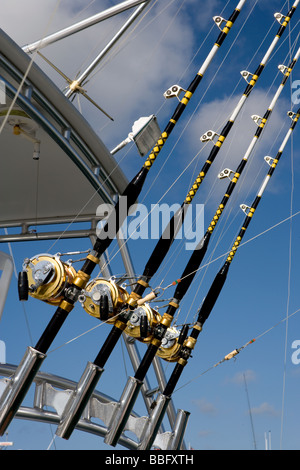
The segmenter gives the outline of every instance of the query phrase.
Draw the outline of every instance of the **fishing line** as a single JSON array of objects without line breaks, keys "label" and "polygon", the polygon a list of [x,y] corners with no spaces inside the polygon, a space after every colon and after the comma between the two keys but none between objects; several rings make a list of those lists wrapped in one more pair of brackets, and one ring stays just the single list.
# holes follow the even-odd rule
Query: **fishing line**
[{"label": "fishing line", "polygon": [[[53,249],[55,245],[67,231],[74,222],[78,219],[79,215],[83,212],[85,208],[98,193],[96,190],[95,191],[90,198],[74,218],[69,224],[67,227],[61,234],[54,242],[50,247],[49,250]],[[130,151],[130,147],[118,163],[118,167],[120,165]],[[104,185],[107,180],[108,180],[113,173],[117,167],[116,165],[116,168],[111,171],[108,175],[103,182]],[[165,105],[165,101],[164,100],[163,104],[160,109]],[[171,1],[170,4],[173,3],[174,0]],[[145,200],[145,198],[148,193],[147,192],[144,198]],[[151,8],[154,6],[153,4]]]},{"label": "fishing line", "polygon": [[[244,246],[249,243],[264,235],[270,231],[274,229],[293,218],[299,215],[300,214],[300,210],[288,217],[275,224],[254,236],[248,240],[244,241],[245,242],[240,243],[239,248]],[[196,270],[190,273],[184,277],[180,279],[178,279],[169,284],[165,287],[161,287],[164,291],[171,287],[175,285],[174,282],[179,282],[197,272],[202,269],[203,269],[208,265],[213,263],[223,258],[229,254],[230,250],[227,251],[210,261],[210,262],[203,265]]]},{"label": "fishing line", "polygon": [[[198,109],[202,103],[211,86],[219,72],[222,66],[226,60],[230,52],[242,31],[252,12],[258,0],[257,0],[248,15],[241,28],[237,33],[232,44],[226,54],[221,63],[217,69],[205,91],[202,95],[197,105],[187,121],[180,134],[173,147],[166,158],[157,174],[152,183],[145,194],[144,199],[146,197],[152,188],[169,159],[182,137],[184,133],[189,125]],[[221,130],[221,125],[220,128]]]},{"label": "fishing line", "polygon": [[[37,49],[30,61],[25,72],[18,88],[6,115],[0,127],[0,136],[1,134],[3,129],[6,124],[6,123],[15,104],[23,86],[33,64],[35,57],[37,53],[38,49]],[[49,29],[50,25],[54,19],[54,18],[57,13],[58,8],[62,0],[57,0],[57,2],[52,14],[46,27],[45,30],[43,37],[43,39],[46,35],[47,30]],[[42,42],[42,38],[40,42]]]},{"label": "fishing line", "polygon": [[[55,348],[54,348],[48,352],[50,354],[75,341],[98,328],[108,323],[106,322],[108,321],[104,321],[97,324],[97,325],[87,330],[73,338],[65,342],[59,346]],[[119,314],[118,314],[113,317],[111,317],[111,319],[115,319],[117,318]]]},{"label": "fishing line", "polygon": [[241,352],[243,350],[249,345],[255,342],[260,339],[271,331],[282,323],[286,322],[287,320],[299,312],[300,312],[300,308],[299,308],[287,317],[284,318],[257,336],[253,339],[244,344],[243,346],[235,350],[231,353],[213,365],[211,366],[200,374],[194,377],[188,381],[184,384],[174,390],[174,394],[175,393],[189,385],[193,382],[200,378],[202,376],[218,366],[222,364],[232,358],[236,359],[235,358],[236,354]]},{"label": "fishing line", "polygon": [[[283,377],[282,392],[282,401],[281,420],[280,443],[280,449],[282,449],[283,435],[283,429],[285,397],[286,383],[287,352],[288,332],[288,316],[290,305],[291,281],[292,257],[292,246],[293,224],[293,220],[290,218],[289,248],[288,263],[288,276],[287,291],[286,314],[285,342],[284,355]],[[290,159],[291,167],[291,183],[290,206],[290,215],[293,211],[294,181],[294,165],[293,142],[293,134],[291,137],[291,155]],[[289,46],[291,47],[291,29],[289,24]],[[292,106],[292,79],[291,77],[290,87],[291,101]],[[291,75],[292,78],[292,72]]]},{"label": "fishing line", "polygon": [[[190,122],[205,96],[213,82],[219,71],[227,57],[231,49],[234,45],[239,35],[244,27],[250,16],[258,0],[256,0],[255,4],[252,8],[243,24],[231,46],[217,70],[204,93],[201,98],[192,114],[187,123],[184,127],[173,147],[166,158],[154,180],[150,186],[149,184],[148,190],[144,196],[143,201],[150,191],[173,152],[178,144]],[[199,154],[199,153],[203,151],[204,147],[194,156],[192,160],[185,168],[169,188],[160,199],[158,203],[164,198],[169,191],[174,185],[181,177],[189,167],[191,164]],[[123,243],[125,244],[129,241],[130,237]],[[120,248],[117,253],[113,257],[113,258],[120,252]],[[143,222],[147,219],[145,218],[142,222]]]}]

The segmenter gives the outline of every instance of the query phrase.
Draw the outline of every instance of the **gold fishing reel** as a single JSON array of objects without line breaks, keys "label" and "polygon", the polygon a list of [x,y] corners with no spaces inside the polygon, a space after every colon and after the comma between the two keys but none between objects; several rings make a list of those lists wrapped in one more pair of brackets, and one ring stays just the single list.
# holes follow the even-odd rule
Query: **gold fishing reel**
[{"label": "gold fishing reel", "polygon": [[26,300],[26,292],[24,292],[27,287],[27,293],[32,297],[46,302],[52,305],[58,305],[63,298],[63,291],[67,284],[72,282],[76,275],[76,271],[70,263],[63,262],[58,255],[40,254],[30,258],[25,259],[23,265],[23,272],[19,274],[24,278],[26,276],[26,283],[19,282],[19,293],[22,294],[20,291],[23,290],[23,299],[19,296],[21,300]]},{"label": "gold fishing reel", "polygon": [[[157,311],[153,309],[147,303],[137,307],[132,314],[125,330],[124,331],[127,335],[131,336],[144,343],[148,343],[152,340],[154,329],[162,320],[162,316]],[[170,362],[175,362],[178,358],[178,354],[181,349],[182,345],[184,339],[176,327],[169,327],[166,332],[157,353],[159,357]]]},{"label": "gold fishing reel", "polygon": [[81,293],[78,299],[81,303],[85,311],[90,315],[108,323],[114,323],[114,317],[117,313],[119,309],[127,300],[129,296],[125,289],[118,285],[113,280],[95,279],[88,283],[85,289]]},{"label": "gold fishing reel", "polygon": [[124,331],[126,334],[146,343],[151,341],[152,337],[153,328],[159,323],[161,319],[161,315],[150,307],[147,303],[146,304],[139,306],[135,309],[131,315],[130,320],[128,321],[126,329]]},{"label": "gold fishing reel", "polygon": [[156,354],[161,358],[169,362],[176,362],[178,358],[178,354],[181,349],[182,345],[178,342],[180,335],[180,331],[178,331],[176,327],[169,327],[166,332],[163,339],[161,344]]}]

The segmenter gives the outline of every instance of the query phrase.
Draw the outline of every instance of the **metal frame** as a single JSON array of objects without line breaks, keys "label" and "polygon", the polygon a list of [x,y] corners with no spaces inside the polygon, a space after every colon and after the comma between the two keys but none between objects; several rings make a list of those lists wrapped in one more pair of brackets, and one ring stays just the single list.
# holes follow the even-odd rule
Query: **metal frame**
[{"label": "metal frame", "polygon": [[[5,84],[7,95],[17,103],[63,150],[79,168],[82,173],[97,191],[105,202],[114,203],[119,195],[115,186],[91,151],[65,118],[50,102],[44,94],[34,86],[27,77],[20,92],[4,77],[0,77]],[[62,411],[72,389],[76,389],[77,383],[66,379],[39,372],[35,378],[35,396],[32,408],[20,407],[16,416],[21,418],[48,422],[59,423]],[[4,228],[21,226],[21,233],[0,235],[0,243],[9,242],[46,240],[56,238],[59,234],[60,238],[71,238],[88,237],[92,240],[96,235],[96,217],[87,215],[80,218],[80,222],[90,222],[90,229],[68,231],[62,235],[58,231],[31,234],[29,229],[31,222],[35,225],[69,223],[69,219],[64,217],[47,219],[37,221],[1,222],[0,227]],[[91,25],[97,22],[134,6],[139,5],[124,26],[86,71],[80,79],[84,80],[88,75],[149,3],[149,1],[135,1],[129,0],[71,28],[45,39],[42,43],[40,41],[23,49],[30,53],[37,47],[44,46]],[[99,417],[108,426],[119,404],[110,398],[95,392],[87,405],[85,414],[78,423],[77,429],[93,433],[105,438],[108,429],[91,421],[91,417]],[[140,438],[146,435],[152,422],[151,413],[152,396],[156,391],[165,389],[166,381],[160,359],[156,356],[153,366],[159,388],[152,390],[146,378],[140,388],[149,417],[140,417],[133,412],[126,426]],[[188,413],[181,410],[177,414],[171,399],[166,410],[173,431],[164,433],[161,423],[155,444],[163,449],[171,449],[181,444]],[[24,80],[21,71],[5,57],[0,54],[0,62],[5,71],[18,85]],[[124,334],[123,336],[130,360],[135,370],[139,367],[140,357],[134,339]],[[129,252],[119,233],[117,239],[125,270],[128,276],[135,276]],[[130,449],[137,449],[140,445],[122,434],[119,443]],[[16,366],[0,364],[0,375],[10,376],[17,370]],[[100,264],[101,273],[106,277],[112,275],[103,255]],[[10,379],[1,379],[0,384],[0,396],[5,396],[4,391]],[[44,406],[54,406],[56,413],[44,410]],[[38,108],[45,110],[50,117],[50,121]],[[28,361],[37,360],[29,354]],[[83,160],[76,148],[85,156]],[[56,386],[61,390],[54,390]]]},{"label": "metal frame", "polygon": [[[36,375],[34,382],[35,389],[33,399],[32,407],[26,406],[21,406],[16,414],[16,418],[40,421],[57,425],[60,421],[60,417],[70,393],[76,388],[77,384],[76,382],[51,374],[40,372]],[[76,429],[82,431],[97,435],[103,438],[107,435],[107,424],[118,404],[110,397],[95,390],[86,408],[83,416],[77,424]],[[164,450],[175,450],[179,447],[186,422],[187,416],[182,410],[179,410],[173,430],[169,432],[158,433],[154,445]],[[140,417],[132,412],[127,428],[139,437],[143,434],[148,427],[150,421],[148,417]],[[9,377],[13,375],[16,371],[17,367],[9,364],[0,364],[0,375],[8,378],[0,379],[0,394],[9,381]],[[139,443],[123,434],[119,439],[119,444],[131,450],[139,450]],[[100,418],[104,423],[104,425],[94,422],[91,418]],[[50,411],[44,407],[53,407],[55,411]]]}]

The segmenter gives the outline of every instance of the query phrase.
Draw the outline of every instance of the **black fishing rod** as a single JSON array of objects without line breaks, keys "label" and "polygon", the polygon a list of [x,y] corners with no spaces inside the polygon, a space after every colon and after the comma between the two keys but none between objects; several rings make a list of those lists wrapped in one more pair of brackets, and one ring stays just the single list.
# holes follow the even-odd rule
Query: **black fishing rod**
[{"label": "black fishing rod", "polygon": [[[251,206],[245,209],[245,205],[240,206],[247,213],[240,230],[224,264],[217,274],[201,306],[196,323],[194,325],[189,336],[186,340],[178,355],[177,362],[162,394],[160,395],[155,413],[155,418],[150,429],[148,431],[144,441],[139,447],[144,450],[151,448],[157,431],[162,421],[167,406],[176,386],[196,344],[199,335],[203,328],[204,323],[208,318],[221,292],[226,280],[229,268],[245,234],[248,228],[265,190],[274,172],[283,153],[285,147],[293,132],[300,117],[300,107],[296,113],[289,111],[288,116],[292,119],[292,123],[284,138],[275,158],[265,157],[265,159],[270,166],[267,174]],[[235,350],[230,355],[236,355],[239,351]]]},{"label": "black fishing rod", "polygon": [[177,299],[181,300],[185,294],[197,271],[206,253],[209,244],[210,238],[217,225],[228,202],[245,167],[269,120],[276,104],[293,69],[298,61],[300,54],[300,46],[293,59],[288,66],[280,65],[279,68],[284,76],[267,109],[263,117],[256,116],[252,116],[258,127],[248,147],[243,158],[239,164],[235,172],[228,169],[223,170],[219,176],[222,178],[227,177],[231,180],[227,187],[224,195],[209,225],[205,234],[192,254],[189,261],[186,266],[177,286],[174,296],[173,301]]},{"label": "black fishing rod", "polygon": [[[203,259],[207,249],[211,235],[217,224],[242,172],[245,167],[249,157],[255,146],[267,122],[289,76],[299,57],[300,48],[295,57],[289,66],[281,69],[284,74],[284,77],[272,101],[263,118],[258,118],[258,128],[245,154],[229,184],[221,203],[218,208],[212,220],[206,233],[194,251],[189,260],[177,286],[173,297],[169,304],[167,309],[162,318],[161,322],[155,327],[152,339],[133,379],[129,378],[123,393],[128,393],[128,389],[140,388],[142,382],[160,346],[166,332],[172,322],[175,313],[178,308],[180,303],[188,290],[195,275]],[[128,417],[128,412],[132,409],[138,393],[137,391],[122,409],[121,424],[117,424],[117,420],[112,428],[106,437],[106,442],[112,445],[115,445],[120,435]]]},{"label": "black fishing rod", "polygon": [[[246,0],[241,0],[219,35],[217,40],[200,69],[186,91],[184,96],[179,103],[176,108],[164,131],[153,148],[141,169],[128,185],[121,196],[114,209],[108,217],[105,224],[96,240],[92,251],[87,257],[82,269],[78,271],[75,279],[66,291],[64,300],[58,308],[52,320],[34,348],[45,354],[69,312],[73,309],[74,305],[81,291],[86,285],[95,267],[99,262],[101,257],[110,245],[113,239],[110,232],[110,227],[115,227],[115,234],[117,234],[128,214],[129,209],[136,201],[141,191],[147,175],[157,157],[171,133],[201,81],[209,65],[224,41],[233,24],[239,15],[240,11]],[[120,201],[121,197],[126,203],[126,210],[124,210],[124,204],[120,211]]]},{"label": "black fishing rod", "polygon": [[[140,170],[127,186],[121,197],[126,201],[126,210],[120,214],[120,198],[118,201],[113,212],[109,216],[100,234],[97,238],[92,251],[87,257],[82,269],[78,271],[75,277],[65,290],[64,297],[46,328],[34,348],[29,347],[18,369],[19,380],[12,379],[13,386],[7,386],[0,399],[0,436],[4,433],[17,411],[41,364],[44,359],[49,348],[78,299],[81,292],[87,284],[94,269],[98,264],[102,255],[110,245],[114,237],[107,235],[109,227],[114,226],[116,235],[127,216],[130,208],[135,202],[143,187],[146,177],[157,157],[184,111],[192,96],[195,92],[212,60],[222,45],[233,25],[237,19],[246,0],[240,0],[227,22],[220,16],[215,17],[214,20],[220,30],[218,37],[207,57],[180,101],[166,127]],[[22,272],[19,279],[20,291],[24,296],[23,301],[28,293],[23,294],[28,286],[28,282],[25,278],[27,273]],[[122,326],[121,333],[126,325],[126,321]]]},{"label": "black fishing rod", "polygon": [[[93,363],[88,363],[77,388],[81,390],[80,395],[76,393],[76,401],[72,396],[64,412],[62,420],[56,432],[61,437],[68,438],[79,420],[87,401],[96,385],[107,361],[126,327],[134,309],[148,285],[149,280],[156,271],[167,252],[176,234],[177,229],[184,215],[184,206],[191,202],[204,177],[230,130],[239,112],[256,83],[277,43],[286,27],[290,18],[293,14],[298,2],[297,1],[285,18],[268,50],[252,78],[225,128],[223,133],[214,147],[209,158],[206,162],[180,209],[171,220],[165,232],[169,231],[168,237],[163,234],[150,257],[143,274],[138,281],[133,291],[126,302],[127,307],[122,310],[103,345]],[[192,281],[193,275],[197,270],[203,258],[207,248],[211,232],[210,230],[207,235],[200,242],[181,276],[182,280],[177,286],[174,296],[160,322],[154,329],[153,337],[145,355],[135,375],[136,383],[141,384],[155,356],[179,306],[180,302],[186,293]],[[261,123],[256,136],[252,139],[256,142],[291,71],[288,66],[285,76],[277,94]],[[94,375],[90,385],[83,391],[83,383],[87,383],[86,376]],[[147,319],[145,315],[141,317],[140,329],[143,334],[144,324]],[[110,433],[106,438],[110,443],[115,442],[119,438],[111,437],[114,433]],[[179,339],[184,342],[184,331]],[[234,186],[238,178],[234,176],[236,181],[230,183]],[[232,187],[229,192],[233,191]]]},{"label": "black fishing rod", "polygon": [[[142,276],[138,281],[135,288],[126,302],[127,307],[118,316],[109,335],[98,354],[93,363],[89,362],[80,380],[86,383],[85,377],[91,373],[94,377],[86,391],[81,388],[80,397],[78,394],[75,401],[71,396],[63,415],[62,420],[56,432],[59,436],[67,439],[71,434],[81,415],[86,403],[90,396],[102,372],[104,366],[126,327],[132,311],[136,306],[144,291],[148,287],[148,283],[153,274],[158,268],[156,260],[157,250],[161,250],[160,259],[165,256],[176,234],[176,225],[173,221],[169,226],[171,235],[167,237],[162,236],[160,242],[150,258],[148,263],[145,268],[146,276]],[[161,137],[147,159],[141,171],[143,176],[150,169],[166,140],[170,134],[200,82],[203,76],[205,71],[216,53],[224,41],[227,35],[237,18],[246,0],[241,0],[227,21],[220,17],[214,17],[214,20],[221,31],[214,45],[196,76],[185,93],[184,98],[181,100]],[[184,215],[184,210],[176,215],[177,222]],[[107,298],[103,304],[106,308],[103,309],[107,314]],[[223,22],[226,25],[221,29]],[[131,205],[135,201],[130,201]]]},{"label": "black fishing rod", "polygon": [[[135,306],[144,293],[145,289],[149,286],[149,282],[158,269],[169,250],[179,229],[183,222],[188,207],[194,198],[201,184],[206,176],[235,122],[247,99],[250,95],[278,42],[285,30],[290,20],[294,13],[299,2],[299,0],[294,2],[294,4],[286,16],[276,13],[275,16],[279,22],[280,26],[271,44],[253,75],[246,71],[241,71],[242,75],[248,83],[239,101],[221,132],[201,170],[196,178],[179,210],[175,213],[155,247],[145,267],[142,275],[138,280],[136,285],[132,291],[127,302],[131,307]],[[212,140],[217,133],[213,131],[208,131],[200,138],[204,141]],[[262,128],[265,123],[265,116],[262,120]],[[206,244],[203,240],[203,251]],[[252,77],[249,82],[248,77]]]}]

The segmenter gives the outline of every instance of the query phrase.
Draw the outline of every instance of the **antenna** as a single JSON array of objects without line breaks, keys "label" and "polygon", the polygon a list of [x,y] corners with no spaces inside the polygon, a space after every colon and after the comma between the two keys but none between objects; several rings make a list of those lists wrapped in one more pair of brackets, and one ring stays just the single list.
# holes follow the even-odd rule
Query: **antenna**
[{"label": "antenna", "polygon": [[257,450],[254,429],[252,416],[250,404],[248,390],[247,386],[246,377],[244,373],[243,374],[245,384],[245,388],[247,397],[248,406],[250,419],[252,432],[253,436],[254,445],[254,449]]},{"label": "antenna", "polygon": [[269,430],[268,435],[268,437],[266,431],[265,433],[265,450],[271,450],[271,431],[270,432]]}]

